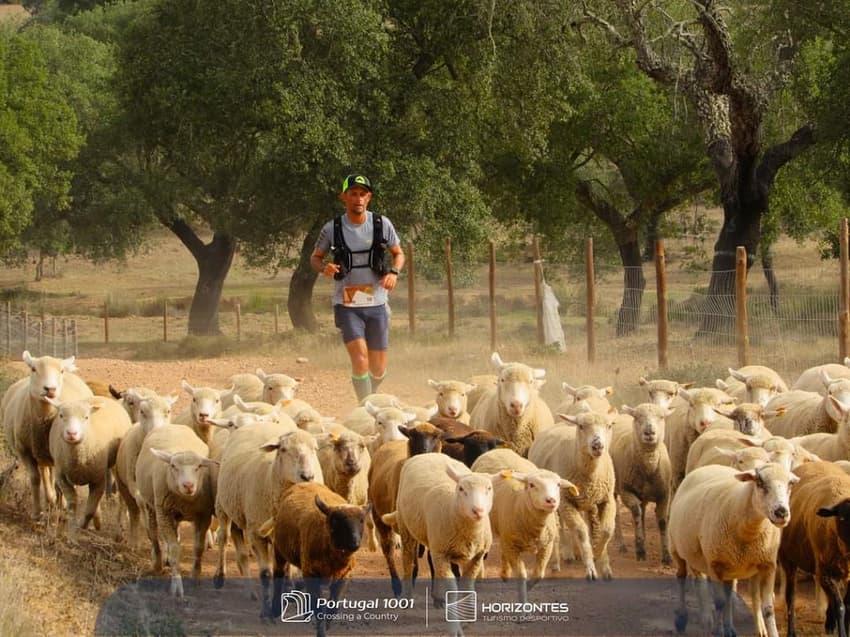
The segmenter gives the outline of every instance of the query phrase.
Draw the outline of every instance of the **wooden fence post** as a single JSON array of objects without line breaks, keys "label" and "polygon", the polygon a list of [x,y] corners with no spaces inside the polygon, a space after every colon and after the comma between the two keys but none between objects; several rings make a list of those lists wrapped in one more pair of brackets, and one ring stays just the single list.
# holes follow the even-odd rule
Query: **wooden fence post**
[{"label": "wooden fence post", "polygon": [[52,357],[58,357],[57,344],[57,320],[55,316],[51,318],[51,329],[52,351]]},{"label": "wooden fence post", "polygon": [[655,260],[657,291],[657,310],[658,322],[657,326],[658,342],[658,365],[661,370],[667,369],[668,365],[668,316],[667,293],[666,270],[666,262],[663,239],[657,239],[655,245]]},{"label": "wooden fence post", "polygon": [[11,306],[11,302],[7,300],[6,305],[6,313],[7,317],[6,332],[6,350],[11,358],[12,356],[12,322],[13,320]]},{"label": "wooden fence post", "polygon": [[416,331],[416,304],[415,281],[415,271],[414,250],[413,243],[407,245],[406,265],[408,281],[408,314],[409,332],[411,336],[414,336]]},{"label": "wooden fence post", "polygon": [[591,236],[586,243],[586,278],[587,300],[586,318],[587,346],[587,359],[589,363],[594,363],[596,351],[594,315],[595,309],[595,285],[594,262],[593,239]]},{"label": "wooden fence post", "polygon": [[76,319],[71,320],[72,339],[73,355],[78,358],[78,342],[77,323]]},{"label": "wooden fence post", "polygon": [[42,306],[40,318],[39,331],[39,351],[41,356],[45,355],[46,345],[46,319],[45,312],[43,306]]},{"label": "wooden fence post", "polygon": [[274,304],[274,334],[277,335],[279,334],[279,319],[280,313],[279,304]]},{"label": "wooden fence post", "polygon": [[445,247],[446,257],[447,287],[448,295],[448,334],[450,338],[454,336],[455,328],[455,316],[454,293],[453,284],[452,261],[452,252],[451,239],[446,239],[446,249]]},{"label": "wooden fence post", "polygon": [[68,332],[67,319],[62,318],[62,356],[63,358],[67,357],[67,346]]},{"label": "wooden fence post", "polygon": [[104,302],[104,340],[105,344],[109,344],[109,299],[107,298]]},{"label": "wooden fence post", "polygon": [[736,315],[738,362],[739,367],[748,365],[749,355],[749,346],[746,285],[747,281],[747,254],[745,246],[738,246],[736,250]]},{"label": "wooden fence post", "polygon": [[544,342],[543,317],[542,283],[543,273],[542,262],[539,245],[539,240],[535,234],[532,244],[533,253],[534,275],[535,304],[536,312],[536,325],[537,341],[541,346]]},{"label": "wooden fence post", "polygon": [[236,326],[236,338],[237,342],[241,342],[241,303],[237,300],[235,304]]},{"label": "wooden fence post", "polygon": [[495,241],[490,239],[489,246],[489,309],[490,331],[490,349],[491,353],[496,351],[496,333],[497,329],[496,318],[495,278],[496,261],[495,252]]},{"label": "wooden fence post", "polygon": [[168,342],[168,312],[167,299],[163,299],[163,311],[162,315],[163,323],[163,342]]},{"label": "wooden fence post", "polygon": [[28,340],[29,322],[29,313],[26,311],[23,312],[22,327],[22,336],[23,350],[28,350],[29,348]]},{"label": "wooden fence post", "polygon": [[843,362],[850,351],[850,315],[850,240],[848,236],[848,218],[842,218],[840,224],[839,240],[840,250],[840,284],[839,307],[839,361]]}]

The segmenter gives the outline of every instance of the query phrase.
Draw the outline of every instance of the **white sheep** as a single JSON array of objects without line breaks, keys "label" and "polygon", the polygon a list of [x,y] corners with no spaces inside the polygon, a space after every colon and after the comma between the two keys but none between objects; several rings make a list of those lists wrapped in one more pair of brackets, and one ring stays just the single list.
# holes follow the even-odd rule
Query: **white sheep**
[{"label": "white sheep", "polygon": [[50,429],[58,409],[46,399],[59,400],[65,402],[91,397],[93,393],[83,380],[71,372],[76,370],[73,357],[62,359],[46,356],[34,358],[25,350],[22,357],[30,371],[29,376],[18,380],[8,388],[1,403],[4,435],[11,450],[28,471],[32,493],[32,517],[37,520],[42,514],[41,493],[43,487],[45,501],[51,505],[56,504],[56,495],[52,473],[53,462],[49,448]]},{"label": "white sheep", "polygon": [[480,375],[473,375],[467,379],[467,383],[472,387],[467,394],[467,409],[470,414],[483,396],[489,392],[495,392],[498,382],[498,375],[492,374],[484,374]]},{"label": "white sheep", "polygon": [[833,363],[824,364],[811,367],[802,372],[798,378],[791,387],[791,389],[815,392],[825,394],[826,388],[822,380],[822,375],[824,372],[830,377],[836,379],[841,378],[850,379],[850,357],[845,357],[843,364]]},{"label": "white sheep", "polygon": [[170,594],[183,598],[183,589],[180,567],[181,547],[178,535],[178,526],[181,521],[194,522],[192,578],[199,583],[206,534],[209,528],[214,509],[216,487],[209,470],[216,463],[208,458],[208,447],[187,426],[168,424],[156,428],[144,439],[136,465],[136,478],[141,504],[145,514],[148,536],[151,543],[154,571],[159,572],[162,568],[162,554],[159,539],[165,542],[171,578]]},{"label": "white sheep", "polygon": [[[49,402],[58,410],[50,431],[49,447],[54,463],[55,482],[65,498],[68,513],[67,526],[68,541],[76,544],[78,528],[86,528],[93,519],[97,529],[101,528],[97,509],[106,487],[108,474],[114,466],[121,441],[131,425],[129,417],[122,405],[113,399],[98,396],[75,401],[63,402],[48,398]],[[77,504],[76,485],[88,485],[88,497],[83,517],[79,522],[76,518]]]},{"label": "white sheep", "polygon": [[129,516],[129,537],[131,546],[137,546],[139,541],[138,527],[140,511],[138,501],[139,496],[135,478],[136,463],[145,437],[156,428],[170,423],[172,408],[176,401],[176,397],[153,396],[139,402],[139,420],[131,426],[122,439],[118,448],[115,466],[115,474],[118,490],[128,510]]},{"label": "white sheep", "polygon": [[837,430],[833,433],[814,433],[792,438],[790,442],[798,444],[824,461],[850,460],[850,423],[848,419],[850,415],[850,410],[834,397],[830,396],[826,398],[831,402],[832,406],[841,416],[837,426]]},{"label": "white sheep", "polygon": [[324,479],[324,484],[351,504],[365,505],[367,500],[368,476],[371,460],[368,445],[373,441],[373,437],[364,437],[337,424],[325,433],[317,435],[318,449],[318,456]]},{"label": "white sheep", "polygon": [[428,382],[429,386],[437,392],[436,399],[439,415],[457,420],[465,424],[469,424],[470,415],[468,411],[468,402],[467,395],[475,386],[461,381],[451,380],[436,381],[429,378]]},{"label": "white sheep", "polygon": [[613,393],[613,386],[599,387],[591,385],[583,385],[574,387],[563,381],[562,388],[565,395],[564,400],[555,408],[554,413],[573,415],[585,410],[585,404],[593,411],[604,414],[611,410],[611,405],[607,397]]},{"label": "white sheep", "polygon": [[140,404],[143,399],[154,397],[158,395],[155,390],[143,386],[129,387],[122,391],[118,391],[110,384],[109,391],[113,398],[120,401],[128,413],[132,422],[138,422],[140,418]]},{"label": "white sheep", "polygon": [[[489,515],[493,502],[492,476],[471,472],[465,465],[443,454],[427,453],[413,456],[405,461],[400,473],[396,511],[382,516],[384,523],[397,529],[402,541],[404,584],[402,597],[411,597],[414,569],[420,543],[429,549],[434,566],[433,599],[435,604],[442,605],[444,600],[443,582],[452,591],[456,585],[452,570],[452,563],[459,565],[462,578],[470,585],[483,571],[483,559],[493,543]],[[454,633],[460,626],[453,626]]]},{"label": "white sheep", "polygon": [[[635,532],[635,556],[638,561],[646,560],[645,531],[645,516],[647,504],[651,502],[655,504],[655,513],[661,541],[661,563],[667,565],[671,563],[667,533],[667,519],[670,496],[671,465],[667,449],[664,443],[665,420],[673,411],[651,403],[642,403],[633,408],[626,405],[622,405],[621,414],[617,416],[612,433],[610,453],[614,465],[616,480],[615,493],[632,514]],[[623,547],[622,535],[619,523],[616,528],[616,537]]]},{"label": "white sheep", "polygon": [[657,405],[662,408],[666,408],[670,407],[674,399],[678,394],[681,389],[687,389],[693,385],[693,383],[679,383],[675,381],[664,379],[656,379],[648,380],[643,377],[639,377],[639,385],[648,392],[649,402]]},{"label": "white sheep", "polygon": [[766,452],[769,461],[781,464],[791,471],[803,463],[819,459],[801,446],[780,436],[775,436],[765,439],[759,439],[731,429],[711,429],[699,437],[690,448],[686,465],[686,474],[697,468],[711,464],[720,464],[731,467],[733,461],[740,462],[754,461],[763,456],[759,451],[741,454],[741,450],[759,448]]},{"label": "white sheep", "polygon": [[262,369],[258,368],[255,373],[264,384],[262,396],[262,400],[273,405],[282,400],[290,400],[295,398],[295,393],[299,385],[303,382],[303,378],[299,377],[292,377],[282,373],[266,374]]},{"label": "white sheep", "polygon": [[232,433],[221,459],[215,510],[220,526],[218,533],[219,558],[214,580],[216,588],[223,586],[225,574],[225,546],[233,523],[239,530],[232,529],[240,573],[244,576],[248,574],[248,558],[242,538],[250,543],[259,566],[264,613],[269,614],[271,610],[269,585],[271,576],[268,538],[262,536],[259,531],[264,522],[274,517],[280,494],[289,484],[314,481],[323,483],[323,474],[317,455],[317,442],[311,434],[297,428],[290,420],[291,425],[283,426],[277,423],[260,423],[244,426]]},{"label": "white sheep", "polygon": [[[615,530],[616,507],[614,466],[609,451],[613,421],[616,411],[603,415],[587,410],[574,416],[558,414],[567,423],[552,427],[542,432],[530,447],[528,458],[538,467],[551,470],[576,485],[579,491],[579,496],[564,495],[559,510],[562,524],[572,535],[572,546],[578,547],[587,579],[596,579],[600,576],[611,580],[612,574],[607,546]],[[555,567],[559,568],[560,550],[556,557]]]},{"label": "white sheep", "polygon": [[716,408],[735,403],[733,399],[724,392],[716,388],[704,387],[681,390],[672,405],[674,412],[666,421],[666,433],[665,442],[670,456],[672,472],[672,488],[674,493],[684,476],[689,448],[698,437],[709,428],[732,428],[732,422],[719,414]]},{"label": "white sheep", "polygon": [[237,396],[244,401],[252,402],[261,401],[263,396],[264,383],[256,374],[248,373],[239,373],[231,376],[228,382],[229,388],[221,393],[222,406],[222,410],[225,410],[234,404],[234,401]]},{"label": "white sheep", "polygon": [[779,463],[769,463],[750,471],[739,472],[732,468],[714,465],[698,468],[687,475],[676,492],[671,503],[669,524],[671,551],[677,570],[676,574],[679,585],[679,606],[676,611],[675,625],[678,632],[684,632],[688,619],[685,601],[685,586],[688,569],[709,577],[717,588],[713,605],[701,596],[701,604],[706,620],[710,621],[709,613],[716,605],[719,625],[704,626],[716,634],[734,635],[731,595],[736,580],[751,578],[752,610],[758,636],[778,637],[774,608],[774,589],[777,555],[780,543],[780,529],[788,524],[791,516],[789,501],[790,486],[800,479]]},{"label": "white sheep", "polygon": [[470,426],[475,429],[483,429],[489,431],[509,443],[516,452],[523,456],[527,455],[529,448],[537,435],[555,423],[550,409],[539,395],[539,389],[544,382],[545,370],[531,367],[521,363],[504,363],[497,353],[492,353],[491,362],[498,371],[498,381],[496,392],[484,394],[471,414]]},{"label": "white sheep", "polygon": [[825,389],[825,394],[800,390],[791,390],[776,396],[767,404],[766,409],[776,411],[784,409],[783,413],[767,420],[768,427],[773,434],[790,438],[815,433],[832,433],[836,431],[838,423],[841,419],[841,414],[836,408],[830,397],[834,398],[846,407],[850,407],[850,379],[834,379],[821,370],[821,379]]},{"label": "white sheep", "polygon": [[788,391],[788,386],[778,373],[769,367],[758,365],[749,365],[736,369],[728,368],[729,376],[723,381],[717,380],[717,387],[733,397],[736,401],[755,403],[764,406],[777,394]]},{"label": "white sheep", "polygon": [[[554,472],[539,468],[510,449],[495,449],[482,454],[471,466],[473,472],[491,474],[502,473],[503,480],[494,485],[494,501],[490,516],[492,531],[499,539],[501,550],[500,577],[504,580],[512,576],[517,578],[519,601],[526,603],[528,590],[544,577],[559,531],[559,523],[557,513],[561,497],[561,489],[570,489],[573,495],[579,495],[577,487]],[[521,555],[530,551],[534,557],[531,582],[527,582],[527,570]]]},{"label": "white sheep", "polygon": [[405,409],[395,406],[380,407],[367,401],[364,406],[357,407],[343,420],[342,425],[362,435],[371,435],[378,434],[379,438],[375,440],[370,447],[370,453],[374,453],[381,444],[389,441],[406,439],[398,429],[402,426],[409,426],[417,420],[416,414],[413,410]]},{"label": "white sheep", "polygon": [[181,383],[182,388],[192,399],[190,407],[179,414],[172,419],[175,424],[183,424],[191,427],[202,441],[209,444],[212,433],[208,418],[221,416],[221,396],[223,392],[209,387],[194,387],[184,379]]},{"label": "white sheep", "polygon": [[716,408],[717,413],[731,420],[734,430],[763,440],[772,437],[772,433],[765,427],[765,419],[772,419],[785,414],[784,408],[768,411],[761,404],[744,402],[737,405],[732,409]]}]

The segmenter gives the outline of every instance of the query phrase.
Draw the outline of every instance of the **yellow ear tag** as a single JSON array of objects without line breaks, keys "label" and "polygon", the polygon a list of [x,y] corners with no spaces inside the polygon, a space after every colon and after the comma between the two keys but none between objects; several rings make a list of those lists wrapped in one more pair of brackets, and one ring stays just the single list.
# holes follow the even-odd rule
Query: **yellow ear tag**
[{"label": "yellow ear tag", "polygon": [[571,485],[568,489],[568,491],[573,497],[577,497],[581,494],[579,490],[575,485]]},{"label": "yellow ear tag", "polygon": [[282,406],[284,407],[289,405],[292,401],[291,399],[286,399],[279,401],[280,406]]},{"label": "yellow ear tag", "polygon": [[340,435],[336,432],[331,434],[331,440],[334,442],[338,442],[340,438]]},{"label": "yellow ear tag", "polygon": [[512,471],[510,470],[501,470],[500,475],[505,479],[511,479],[512,477]]},{"label": "yellow ear tag", "polygon": [[782,406],[784,407],[778,407],[776,410],[776,416],[778,417],[784,415],[786,411],[786,407]]}]

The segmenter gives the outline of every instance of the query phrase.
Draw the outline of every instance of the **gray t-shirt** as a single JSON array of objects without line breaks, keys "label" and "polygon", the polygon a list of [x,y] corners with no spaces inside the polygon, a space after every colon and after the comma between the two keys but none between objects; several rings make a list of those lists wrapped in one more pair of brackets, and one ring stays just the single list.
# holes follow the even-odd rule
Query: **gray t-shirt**
[{"label": "gray t-shirt", "polygon": [[[368,266],[369,252],[364,252],[352,255],[353,266],[363,265],[367,267],[354,267],[343,280],[335,280],[333,304],[364,307],[384,305],[387,301],[387,290],[380,285],[381,277]],[[346,245],[351,251],[367,250],[371,247],[373,238],[373,212],[367,211],[365,222],[359,225],[352,224],[345,213],[342,217],[342,230]],[[323,226],[316,243],[315,248],[329,255],[334,235],[334,224],[332,219]],[[383,237],[388,247],[400,245],[400,239],[392,223],[386,216],[382,216]]]}]

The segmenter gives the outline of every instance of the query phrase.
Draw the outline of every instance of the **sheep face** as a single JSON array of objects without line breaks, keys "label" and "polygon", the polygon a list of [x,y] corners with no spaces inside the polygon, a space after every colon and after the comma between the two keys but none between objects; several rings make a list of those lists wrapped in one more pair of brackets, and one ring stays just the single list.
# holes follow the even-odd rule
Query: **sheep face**
[{"label": "sheep face", "polygon": [[194,498],[199,492],[206,475],[206,468],[218,464],[217,462],[191,451],[185,451],[172,453],[162,450],[151,448],[153,454],[168,465],[166,482],[169,490],[182,497]]},{"label": "sheep face", "polygon": [[146,434],[155,428],[170,423],[171,419],[172,408],[177,399],[176,397],[157,397],[142,400],[139,404],[139,416],[138,421]]},{"label": "sheep face", "polygon": [[633,434],[638,443],[642,446],[651,447],[657,446],[660,441],[664,439],[666,423],[665,418],[673,411],[650,403],[645,403],[634,408],[623,405],[622,411],[633,417]]},{"label": "sheep face", "polygon": [[542,377],[545,372],[544,370],[537,370],[520,363],[504,364],[500,369],[497,388],[499,401],[504,409],[511,417],[518,418],[523,416],[532,400],[536,397],[539,387],[543,384]]},{"label": "sheep face", "polygon": [[762,443],[762,447],[767,451],[771,462],[783,465],[790,471],[799,466],[804,462],[808,461],[812,454],[798,445],[780,436],[768,438]]},{"label": "sheep face", "polygon": [[315,495],[315,502],[318,509],[326,518],[332,547],[343,552],[352,553],[359,549],[362,543],[364,526],[367,516],[371,510],[371,505],[361,506],[342,505],[331,507],[322,501],[319,495]]},{"label": "sheep face", "polygon": [[280,482],[298,483],[303,482],[323,482],[323,477],[317,454],[318,444],[312,435],[302,430],[297,430],[282,435],[278,439],[268,442],[260,448],[265,451],[276,451],[273,470]]},{"label": "sheep face", "polygon": [[837,422],[841,422],[846,412],[850,410],[850,379],[831,379],[827,386],[827,391],[826,408],[831,418]]},{"label": "sheep face", "polygon": [[818,509],[817,515],[825,518],[834,517],[836,524],[836,533],[845,548],[844,551],[850,550],[850,499],[845,499],[831,507]]},{"label": "sheep face", "polygon": [[533,507],[538,510],[550,512],[556,511],[560,503],[561,489],[566,488],[576,490],[575,486],[568,481],[563,479],[554,472],[546,470],[539,470],[534,472],[522,473],[512,472],[511,477],[524,483],[525,487],[524,492]]},{"label": "sheep face", "polygon": [[756,446],[754,447],[745,447],[737,450],[725,449],[715,447],[716,450],[728,458],[731,466],[739,471],[747,471],[761,466],[772,460],[769,453],[761,447]]},{"label": "sheep face", "polygon": [[263,381],[262,400],[271,404],[275,404],[282,400],[292,400],[295,396],[297,386],[304,380],[299,377],[291,377],[285,374],[265,374],[262,369],[256,369],[256,375]]},{"label": "sheep face", "polygon": [[779,393],[779,389],[768,376],[760,375],[755,375],[748,378],[746,383],[747,391],[747,398],[748,402],[757,404],[762,407],[766,406],[771,399]]},{"label": "sheep face", "polygon": [[90,421],[91,413],[101,407],[96,404],[92,404],[87,401],[77,401],[59,404],[51,400],[51,403],[58,407],[57,415],[52,426],[59,427],[63,440],[69,444],[80,444],[90,432]]},{"label": "sheep face", "polygon": [[504,448],[509,446],[507,442],[499,438],[495,437],[492,433],[482,430],[475,430],[464,435],[444,438],[444,443],[456,443],[462,445],[463,449],[463,461],[466,466],[471,466],[477,458],[488,451],[498,448]]},{"label": "sheep face", "polygon": [[221,410],[221,392],[211,388],[198,388],[192,387],[189,383],[184,380],[182,384],[183,389],[192,397],[191,410],[193,421],[200,424],[206,424],[208,418],[215,417]]},{"label": "sheep face", "polygon": [[649,395],[649,402],[665,409],[671,405],[675,396],[679,393],[680,386],[678,382],[660,379],[651,380],[640,377],[639,384],[646,389]]},{"label": "sheep face", "polygon": [[613,425],[613,418],[612,414],[604,415],[585,411],[574,416],[558,415],[568,423],[576,426],[577,430],[576,448],[583,454],[596,458],[601,457],[609,449]]},{"label": "sheep face", "polygon": [[735,401],[730,397],[723,397],[719,392],[707,390],[683,390],[679,393],[689,404],[688,422],[693,429],[700,433],[704,432],[716,421],[718,414],[715,408],[727,404],[731,404]]},{"label": "sheep face", "polygon": [[429,423],[420,423],[415,426],[409,427],[402,425],[397,429],[404,437],[408,439],[408,448],[409,456],[419,455],[418,454],[435,452],[439,453],[442,448],[442,431]]},{"label": "sheep face", "polygon": [[64,380],[64,373],[76,371],[74,363],[75,358],[60,359],[48,356],[33,358],[28,351],[23,351],[23,360],[30,370],[29,392],[32,398],[37,400],[43,397],[54,399],[60,398]]},{"label": "sheep face", "polygon": [[404,411],[395,407],[374,408],[371,403],[367,403],[366,408],[372,414],[375,419],[375,426],[383,441],[388,442],[394,440],[402,440],[406,438],[399,428],[415,420],[416,414],[410,411]]},{"label": "sheep face", "polygon": [[790,506],[789,502],[791,485],[801,479],[783,466],[776,463],[769,463],[753,469],[736,474],[736,479],[743,482],[753,482],[754,486],[751,498],[751,503],[753,510],[758,512],[771,522],[774,526],[781,528],[786,526],[790,520]]},{"label": "sheep face", "polygon": [[353,432],[345,432],[341,434],[328,434],[324,443],[332,447],[334,468],[339,475],[346,476],[353,476],[360,471],[363,459],[367,452],[367,444],[363,437]]},{"label": "sheep face", "polygon": [[455,496],[456,507],[461,516],[475,521],[481,521],[487,518],[492,508],[493,502],[493,489],[491,476],[477,473],[457,474],[450,465],[447,469],[448,475],[456,481]]},{"label": "sheep face", "polygon": [[451,418],[457,418],[467,410],[467,393],[472,390],[475,386],[457,381],[439,381],[429,380],[428,385],[437,391],[436,401],[439,415]]}]

